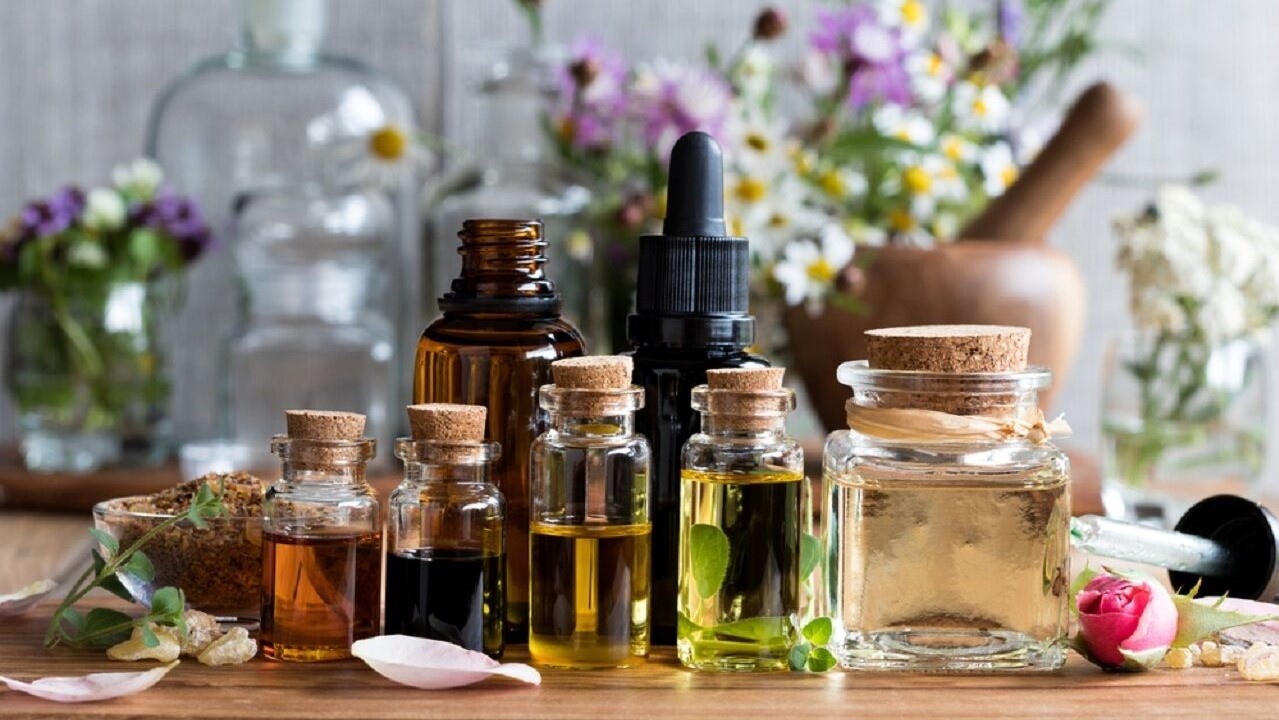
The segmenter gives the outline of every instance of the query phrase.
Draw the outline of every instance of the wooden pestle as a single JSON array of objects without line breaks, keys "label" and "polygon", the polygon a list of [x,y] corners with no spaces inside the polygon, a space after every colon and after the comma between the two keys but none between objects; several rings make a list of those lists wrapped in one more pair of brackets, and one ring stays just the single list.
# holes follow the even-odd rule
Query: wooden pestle
[{"label": "wooden pestle", "polygon": [[1042,242],[1050,228],[1054,225],[1083,186],[1092,179],[1105,163],[1133,132],[1139,123],[1141,110],[1137,103],[1107,82],[1098,82],[1084,91],[1072,106],[1057,132],[1005,193],[993,201],[956,236],[960,239],[1014,241],[1034,243]]}]

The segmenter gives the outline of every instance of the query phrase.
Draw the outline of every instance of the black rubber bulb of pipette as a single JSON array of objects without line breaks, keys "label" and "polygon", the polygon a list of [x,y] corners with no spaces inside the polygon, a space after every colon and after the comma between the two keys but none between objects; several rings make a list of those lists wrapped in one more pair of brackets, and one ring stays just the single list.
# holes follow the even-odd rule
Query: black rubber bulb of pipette
[{"label": "black rubber bulb of pipette", "polygon": [[1186,592],[1199,583],[1199,596],[1226,596],[1273,602],[1279,593],[1279,520],[1266,508],[1248,499],[1230,495],[1217,495],[1198,502],[1184,514],[1175,527],[1177,531],[1214,540],[1226,549],[1230,557],[1230,570],[1226,575],[1217,577],[1201,576],[1185,572],[1169,571],[1170,580],[1175,590]]},{"label": "black rubber bulb of pipette", "polygon": [[723,177],[723,162],[719,146],[709,134],[700,131],[684,134],[674,145],[670,159],[667,195],[668,201],[663,230],[663,235],[693,237],[722,237],[727,235],[724,216]]}]

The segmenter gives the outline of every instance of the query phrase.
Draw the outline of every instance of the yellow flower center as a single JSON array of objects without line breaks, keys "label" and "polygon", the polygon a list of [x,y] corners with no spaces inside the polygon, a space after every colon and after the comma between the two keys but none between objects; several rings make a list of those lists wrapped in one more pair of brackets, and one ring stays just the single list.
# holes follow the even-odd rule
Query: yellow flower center
[{"label": "yellow flower center", "polygon": [[931,190],[932,182],[932,177],[927,171],[918,166],[912,166],[906,170],[903,176],[903,181],[908,191],[914,194],[926,194]]},{"label": "yellow flower center", "polygon": [[897,139],[907,142],[910,142],[912,139],[908,130],[906,127],[901,127],[895,134]]},{"label": "yellow flower center", "polygon": [[814,168],[814,164],[812,156],[809,153],[797,152],[794,158],[794,166],[797,173],[804,176],[810,174]]},{"label": "yellow flower center", "polygon": [[408,136],[404,130],[394,125],[387,125],[377,130],[370,136],[368,146],[369,152],[376,158],[384,162],[395,162],[402,158],[406,152],[409,142]]},{"label": "yellow flower center", "polygon": [[788,217],[780,213],[774,213],[769,217],[768,225],[772,228],[782,228],[788,226],[790,222]]},{"label": "yellow flower center", "polygon": [[936,53],[932,53],[929,57],[927,69],[927,74],[932,77],[938,77],[942,75],[944,70],[944,62],[941,56]]},{"label": "yellow flower center", "polygon": [[888,217],[889,225],[895,230],[904,232],[914,229],[917,224],[907,209],[899,208],[890,212]]},{"label": "yellow flower center", "polygon": [[745,141],[747,146],[758,152],[766,152],[770,147],[769,139],[761,133],[753,132],[747,134]]},{"label": "yellow flower center", "polygon": [[962,142],[955,138],[948,138],[942,141],[942,153],[952,160],[957,160],[961,159],[963,152]]},{"label": "yellow flower center", "polygon": [[988,114],[989,110],[986,100],[982,96],[978,95],[974,100],[972,104],[972,110],[975,116],[984,117]]},{"label": "yellow flower center", "polygon": [[833,280],[837,271],[825,258],[819,257],[808,265],[806,269],[808,278],[816,282],[823,283],[827,283]]},{"label": "yellow flower center", "polygon": [[1001,169],[1000,176],[1002,183],[1006,186],[1010,185],[1017,179],[1019,172],[1017,168],[1011,164]]},{"label": "yellow flower center", "polygon": [[728,231],[731,236],[738,237],[743,237],[746,235],[744,225],[740,217],[733,216],[728,219]]},{"label": "yellow flower center", "polygon": [[923,3],[918,0],[906,0],[901,7],[901,14],[904,24],[913,27],[917,27],[923,24],[927,18],[927,11]]},{"label": "yellow flower center", "polygon": [[754,203],[758,202],[764,198],[767,192],[767,187],[763,181],[749,176],[744,176],[737,183],[734,188],[734,195],[741,201],[745,203]]},{"label": "yellow flower center", "polygon": [[826,194],[836,198],[842,198],[848,191],[847,185],[837,172],[833,170],[828,170],[821,175],[819,182],[821,187]]}]

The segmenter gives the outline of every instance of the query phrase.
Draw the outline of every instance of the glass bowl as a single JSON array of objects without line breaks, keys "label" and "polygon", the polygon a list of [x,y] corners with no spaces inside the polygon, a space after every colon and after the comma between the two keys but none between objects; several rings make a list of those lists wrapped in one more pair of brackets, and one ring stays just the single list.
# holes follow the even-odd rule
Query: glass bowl
[{"label": "glass bowl", "polygon": [[[209,518],[203,530],[184,520],[152,537],[143,548],[155,569],[153,580],[147,581],[126,573],[119,573],[122,583],[136,601],[149,606],[154,590],[167,586],[181,588],[191,608],[221,617],[243,619],[256,618],[260,611],[261,561],[262,551],[262,521],[260,516]],[[104,501],[95,505],[93,510],[95,527],[112,536],[125,548],[156,526],[173,517],[169,514],[128,510],[129,504],[143,499],[138,496]]]}]

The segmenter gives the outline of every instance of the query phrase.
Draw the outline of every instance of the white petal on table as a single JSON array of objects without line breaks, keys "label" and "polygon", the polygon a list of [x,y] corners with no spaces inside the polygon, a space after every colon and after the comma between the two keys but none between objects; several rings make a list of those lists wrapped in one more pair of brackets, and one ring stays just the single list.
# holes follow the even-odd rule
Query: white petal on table
[{"label": "white petal on table", "polygon": [[133,694],[148,689],[160,681],[171,669],[180,663],[176,662],[143,672],[96,673],[78,677],[46,677],[28,683],[1,676],[0,680],[12,691],[22,692],[51,701],[73,703],[106,700]]},{"label": "white petal on table", "polygon": [[537,670],[527,665],[515,663],[499,663],[485,655],[446,642],[402,635],[388,635],[356,641],[352,646],[352,654],[367,663],[374,671],[395,682],[421,689],[443,689],[468,685],[481,681],[493,675],[501,675],[535,685],[540,685],[541,677]]},{"label": "white petal on table", "polygon": [[13,593],[0,595],[0,617],[15,617],[23,614],[36,605],[54,590],[57,586],[56,582],[47,579],[35,582]]}]

